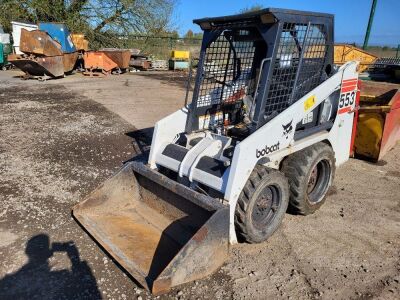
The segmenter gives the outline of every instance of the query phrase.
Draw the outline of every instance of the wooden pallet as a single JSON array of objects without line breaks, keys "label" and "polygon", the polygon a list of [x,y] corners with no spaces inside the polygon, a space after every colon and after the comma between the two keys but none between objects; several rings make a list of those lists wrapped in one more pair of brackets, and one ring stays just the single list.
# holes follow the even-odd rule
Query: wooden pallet
[{"label": "wooden pallet", "polygon": [[152,69],[157,70],[168,70],[168,61],[166,60],[153,60],[152,63]]}]

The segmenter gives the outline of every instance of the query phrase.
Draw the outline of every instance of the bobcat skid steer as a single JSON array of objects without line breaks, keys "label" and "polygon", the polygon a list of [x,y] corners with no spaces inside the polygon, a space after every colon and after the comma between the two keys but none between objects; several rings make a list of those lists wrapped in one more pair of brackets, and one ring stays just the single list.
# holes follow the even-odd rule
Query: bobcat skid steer
[{"label": "bobcat skid steer", "polygon": [[357,62],[350,62],[337,69],[333,64],[333,15],[278,9],[265,9],[259,11],[238,15],[195,20],[204,33],[192,102],[156,123],[148,161],[134,161],[126,163],[119,172],[107,181],[73,209],[73,215],[95,240],[128,272],[142,285],[155,294],[163,293],[180,284],[204,277],[216,271],[228,257],[229,245],[241,241],[259,243],[270,237],[279,226],[287,210],[306,215],[315,212],[323,203],[334,176],[335,168],[348,160],[352,137],[353,122],[358,92]]}]

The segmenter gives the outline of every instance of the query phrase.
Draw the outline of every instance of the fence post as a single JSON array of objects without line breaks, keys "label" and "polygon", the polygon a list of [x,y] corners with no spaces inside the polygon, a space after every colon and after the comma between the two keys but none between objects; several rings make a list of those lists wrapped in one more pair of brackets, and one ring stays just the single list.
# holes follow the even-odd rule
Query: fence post
[{"label": "fence post", "polygon": [[372,0],[372,5],[369,18],[368,24],[366,32],[363,46],[363,50],[366,50],[368,45],[369,38],[374,16],[377,2],[377,0]]},{"label": "fence post", "polygon": [[400,50],[400,45],[399,43],[397,49],[396,54],[396,58],[400,57],[399,56]]}]

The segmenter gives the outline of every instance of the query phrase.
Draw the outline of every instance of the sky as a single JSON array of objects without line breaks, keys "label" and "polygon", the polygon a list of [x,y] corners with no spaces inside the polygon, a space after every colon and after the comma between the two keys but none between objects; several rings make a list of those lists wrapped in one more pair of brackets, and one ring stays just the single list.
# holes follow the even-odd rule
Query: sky
[{"label": "sky", "polygon": [[[195,0],[179,0],[177,7],[175,20],[175,25],[180,35],[184,35],[190,28],[193,32],[201,32],[200,28],[191,22],[194,19],[209,17],[236,14],[242,9],[257,4],[265,7],[284,8],[328,13],[335,14],[335,43],[344,42],[362,44],[367,26],[372,0],[258,0]],[[378,45],[397,46],[400,42],[400,0],[378,0],[369,42],[369,45]]]}]

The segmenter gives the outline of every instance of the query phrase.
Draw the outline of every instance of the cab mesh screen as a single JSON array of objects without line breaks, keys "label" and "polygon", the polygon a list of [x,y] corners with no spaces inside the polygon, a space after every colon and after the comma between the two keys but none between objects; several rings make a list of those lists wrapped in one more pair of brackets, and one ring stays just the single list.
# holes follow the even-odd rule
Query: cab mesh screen
[{"label": "cab mesh screen", "polygon": [[265,109],[265,114],[267,118],[281,112],[321,83],[324,79],[323,76],[325,60],[327,55],[327,46],[326,39],[323,27],[319,25],[291,23],[284,23],[280,38],[276,57],[273,63],[273,69]]},{"label": "cab mesh screen", "polygon": [[240,102],[244,95],[252,93],[254,89],[252,78],[252,69],[255,51],[254,41],[240,38],[251,33],[247,30],[235,30],[237,31],[224,30],[219,37],[210,44],[206,50],[203,70],[203,74],[200,85],[199,92],[196,102],[196,107],[212,107],[219,109],[227,105],[234,105]]}]

